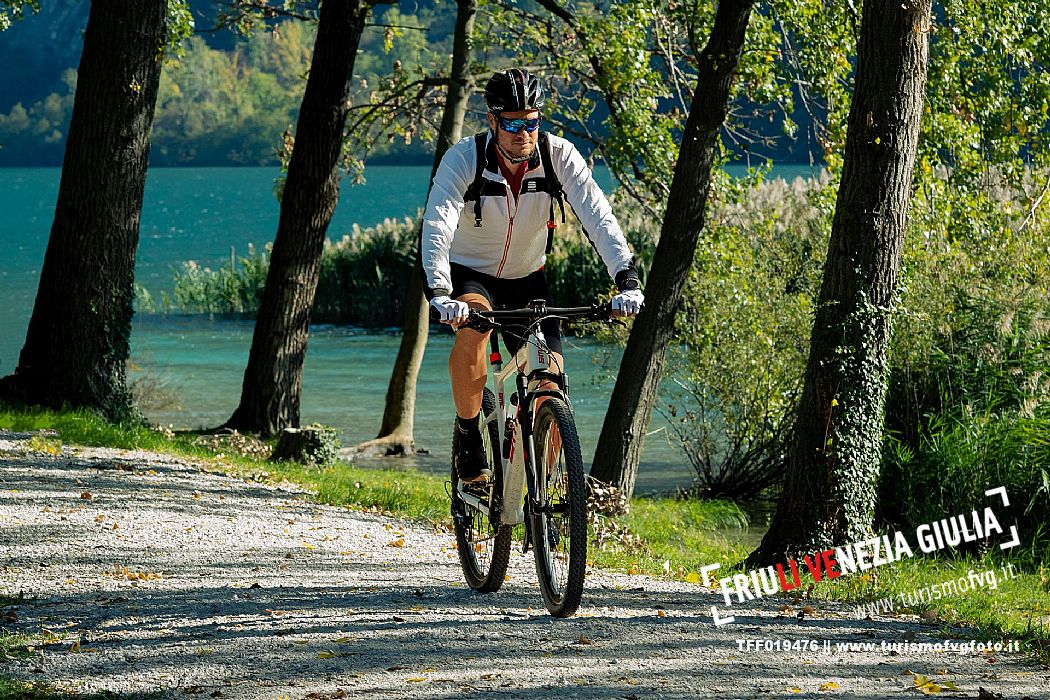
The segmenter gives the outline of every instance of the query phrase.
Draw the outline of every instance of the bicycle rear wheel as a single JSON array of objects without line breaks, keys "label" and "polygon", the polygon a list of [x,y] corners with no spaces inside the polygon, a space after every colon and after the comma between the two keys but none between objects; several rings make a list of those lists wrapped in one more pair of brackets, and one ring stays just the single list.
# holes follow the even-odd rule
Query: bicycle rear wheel
[{"label": "bicycle rear wheel", "polygon": [[[498,591],[504,581],[509,563],[512,528],[499,522],[499,502],[502,496],[503,480],[499,449],[498,428],[493,420],[482,432],[483,447],[493,474],[487,499],[492,517],[466,503],[457,492],[458,477],[455,460],[458,449],[455,429],[453,438],[452,481],[452,513],[458,553],[465,578],[470,588],[479,592],[486,593]],[[483,394],[482,417],[491,414],[495,409],[495,398],[487,387]]]},{"label": "bicycle rear wheel", "polygon": [[587,527],[586,496],[583,463],[575,423],[567,405],[558,398],[547,398],[536,414],[534,433],[536,471],[539,484],[540,508],[530,515],[536,568],[544,603],[551,614],[558,617],[568,617],[575,613],[582,598],[587,552]]}]

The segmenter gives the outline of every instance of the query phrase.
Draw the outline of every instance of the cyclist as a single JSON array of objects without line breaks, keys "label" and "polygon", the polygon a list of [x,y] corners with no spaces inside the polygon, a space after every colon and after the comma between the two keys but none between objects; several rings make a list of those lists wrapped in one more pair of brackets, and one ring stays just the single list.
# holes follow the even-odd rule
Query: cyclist
[{"label": "cyclist", "polygon": [[[540,112],[546,99],[539,79],[524,69],[514,68],[494,73],[485,89],[488,131],[461,140],[446,152],[436,172],[424,216],[420,255],[427,283],[426,296],[445,322],[456,328],[468,317],[469,309],[523,308],[532,300],[543,299],[552,304],[543,268],[555,231],[555,202],[564,220],[564,200],[568,200],[620,292],[611,301],[614,316],[636,315],[644,301],[631,251],[607,201],[578,150],[566,140],[540,130]],[[453,454],[461,482],[472,487],[485,484],[490,477],[478,422],[487,375],[486,346],[488,333],[458,328],[449,360],[449,370],[457,416]],[[557,319],[548,319],[540,325],[551,352],[551,368],[562,368],[561,332]],[[520,347],[520,339],[504,333],[503,341],[512,357]]]}]

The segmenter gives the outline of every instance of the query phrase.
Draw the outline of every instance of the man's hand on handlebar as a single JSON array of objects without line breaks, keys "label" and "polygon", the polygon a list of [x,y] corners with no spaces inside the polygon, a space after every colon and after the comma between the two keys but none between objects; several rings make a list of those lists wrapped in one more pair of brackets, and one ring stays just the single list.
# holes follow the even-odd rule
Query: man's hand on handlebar
[{"label": "man's hand on handlebar", "polygon": [[611,301],[611,314],[614,318],[633,316],[639,313],[644,302],[644,295],[640,289],[632,289],[620,293],[613,297]]},{"label": "man's hand on handlebar", "polygon": [[467,319],[471,310],[466,302],[455,300],[448,296],[438,296],[430,300],[430,304],[437,312],[442,323],[458,325]]}]

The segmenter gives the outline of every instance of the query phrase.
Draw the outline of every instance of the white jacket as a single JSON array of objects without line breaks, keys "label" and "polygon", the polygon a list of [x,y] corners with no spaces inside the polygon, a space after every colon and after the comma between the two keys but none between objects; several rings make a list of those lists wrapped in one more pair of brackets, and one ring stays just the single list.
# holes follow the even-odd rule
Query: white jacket
[{"label": "white jacket", "polygon": [[[504,185],[506,196],[482,196],[482,227],[475,227],[474,201],[464,204],[464,196],[475,177],[477,153],[474,136],[464,138],[445,153],[435,174],[422,225],[421,258],[428,286],[434,295],[447,294],[452,290],[449,262],[457,263],[491,276],[502,278],[522,278],[544,266],[551,196],[546,191],[529,191],[528,181],[545,176],[538,144],[532,162],[537,165],[524,176],[517,204],[492,155],[494,149],[491,130],[487,138],[488,167],[484,172],[484,178]],[[568,202],[580,220],[586,233],[604,262],[611,277],[632,266],[632,253],[607,201],[578,150],[567,140],[548,134],[551,161]],[[561,215],[555,203],[556,217]]]}]

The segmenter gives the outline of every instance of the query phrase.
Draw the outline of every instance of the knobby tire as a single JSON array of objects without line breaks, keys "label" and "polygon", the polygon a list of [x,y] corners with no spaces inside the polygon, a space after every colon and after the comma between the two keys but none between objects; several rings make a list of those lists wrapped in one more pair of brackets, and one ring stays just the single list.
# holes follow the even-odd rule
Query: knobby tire
[{"label": "knobby tire", "polygon": [[[540,487],[540,510],[531,514],[531,523],[536,569],[544,602],[550,613],[557,617],[569,617],[577,611],[582,598],[587,554],[587,518],[586,489],[582,456],[574,420],[568,406],[559,398],[547,398],[536,413],[534,433],[536,472]],[[552,456],[552,447],[548,438],[556,432],[560,436],[561,448]]]}]

